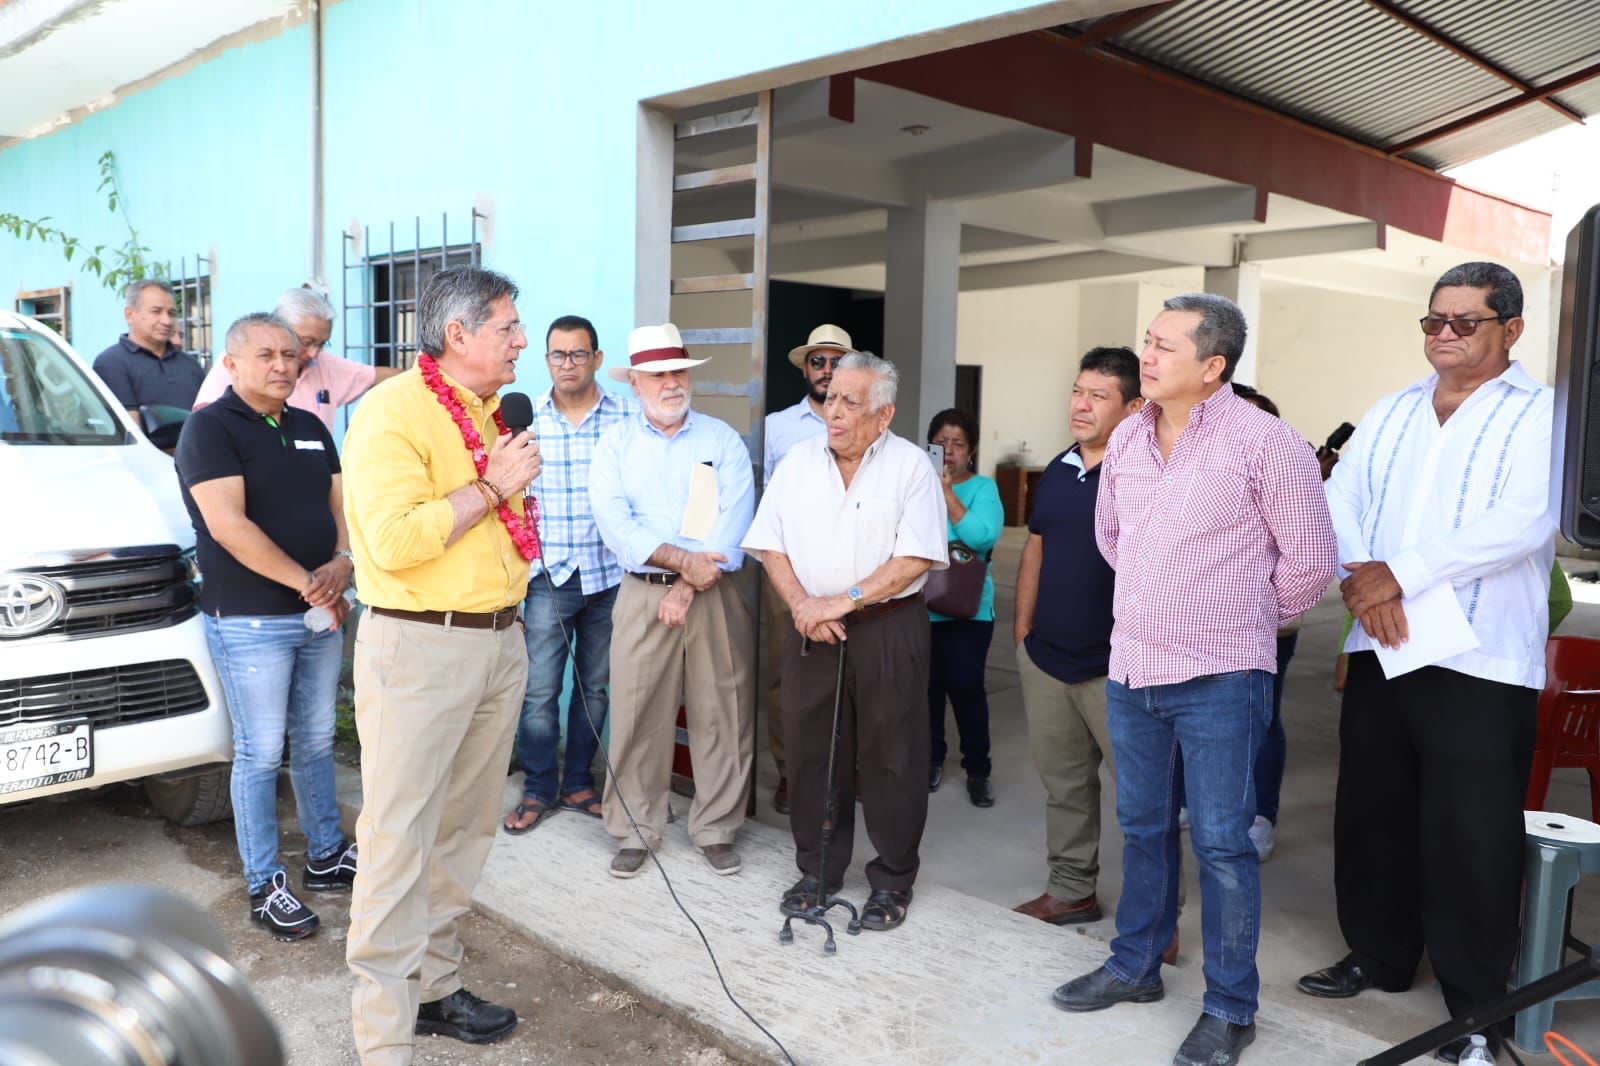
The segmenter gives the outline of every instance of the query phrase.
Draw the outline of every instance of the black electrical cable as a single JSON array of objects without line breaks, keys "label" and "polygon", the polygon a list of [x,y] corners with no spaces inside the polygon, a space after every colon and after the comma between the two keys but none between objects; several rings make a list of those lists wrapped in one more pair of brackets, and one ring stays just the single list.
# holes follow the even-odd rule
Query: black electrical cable
[{"label": "black electrical cable", "polygon": [[[625,798],[616,784],[616,774],[604,742],[593,718],[584,693],[583,680],[578,671],[576,648],[572,637],[558,611],[556,615],[573,669],[574,688],[605,764],[609,783],[639,841],[660,874],[673,901],[700,938],[724,993],[729,1002],[776,1047],[790,1066],[795,1066],[795,1061],[781,1041],[746,1009],[730,989],[714,951],[702,928],[678,896],[654,849],[648,843]],[[556,590],[548,568],[540,565],[546,584],[554,599]]]}]

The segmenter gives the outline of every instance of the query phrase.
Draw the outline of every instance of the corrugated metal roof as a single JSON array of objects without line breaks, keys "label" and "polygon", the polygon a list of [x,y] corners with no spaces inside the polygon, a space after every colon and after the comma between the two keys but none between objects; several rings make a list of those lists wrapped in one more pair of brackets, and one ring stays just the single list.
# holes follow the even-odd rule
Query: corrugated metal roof
[{"label": "corrugated metal roof", "polygon": [[[1120,54],[1163,67],[1372,146],[1388,149],[1522,95],[1519,89],[1363,0],[1186,0],[1106,42]],[[1536,88],[1600,62],[1600,19],[1595,0],[1391,0],[1391,5]],[[1407,157],[1439,169],[1454,166],[1566,124],[1569,120],[1544,103],[1533,103],[1417,147]],[[1560,95],[1561,103],[1586,116],[1600,110],[1600,82],[1587,82]]]}]

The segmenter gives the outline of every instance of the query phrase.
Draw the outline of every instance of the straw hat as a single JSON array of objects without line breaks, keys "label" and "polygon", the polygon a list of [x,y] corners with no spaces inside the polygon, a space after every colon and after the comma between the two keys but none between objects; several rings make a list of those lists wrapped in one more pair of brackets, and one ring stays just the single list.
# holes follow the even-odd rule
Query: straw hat
[{"label": "straw hat", "polygon": [[788,358],[792,365],[798,368],[802,367],[806,356],[814,349],[824,348],[849,354],[855,351],[849,334],[840,327],[830,324],[823,324],[812,330],[806,343],[790,350]]},{"label": "straw hat", "polygon": [[629,335],[629,366],[610,368],[609,373],[615,380],[626,381],[629,371],[660,373],[692,368],[710,360],[690,358],[683,344],[678,328],[672,323],[636,327]]}]

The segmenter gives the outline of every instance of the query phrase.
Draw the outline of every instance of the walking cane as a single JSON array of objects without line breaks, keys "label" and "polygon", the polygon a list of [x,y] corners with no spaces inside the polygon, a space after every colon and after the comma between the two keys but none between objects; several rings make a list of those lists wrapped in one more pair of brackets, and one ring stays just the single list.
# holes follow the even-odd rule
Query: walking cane
[{"label": "walking cane", "polygon": [[837,949],[833,928],[824,916],[828,910],[836,906],[845,908],[850,914],[847,932],[856,936],[861,930],[861,922],[856,907],[843,898],[827,891],[828,864],[827,859],[829,845],[833,835],[836,815],[836,765],[840,740],[840,720],[844,687],[848,641],[840,640],[833,713],[832,730],[821,836],[819,890],[816,904],[806,910],[786,917],[779,935],[780,944],[793,943],[792,921],[797,918],[808,924],[821,926],[827,932],[823,951],[832,955]]}]

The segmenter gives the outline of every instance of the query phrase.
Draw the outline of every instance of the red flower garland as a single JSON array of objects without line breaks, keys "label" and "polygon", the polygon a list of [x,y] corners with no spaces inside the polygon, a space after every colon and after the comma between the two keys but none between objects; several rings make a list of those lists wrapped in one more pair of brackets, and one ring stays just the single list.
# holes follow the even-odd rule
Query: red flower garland
[{"label": "red flower garland", "polygon": [[[423,380],[454,421],[471,456],[478,475],[482,477],[487,469],[488,455],[480,434],[467,413],[454,388],[445,381],[435,359],[426,353],[420,353],[417,362]],[[525,499],[526,517],[517,515],[504,501],[497,506],[497,513],[521,556],[530,561],[540,558],[541,548],[537,530],[539,515],[537,501],[530,496]],[[498,408],[493,415],[494,423],[502,434],[509,432]]]}]

